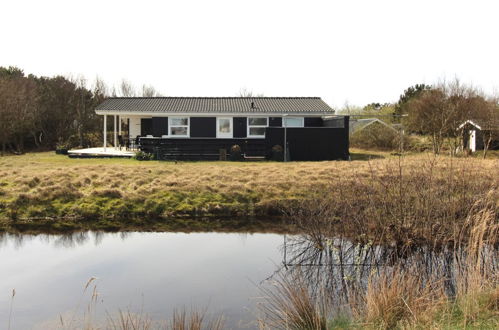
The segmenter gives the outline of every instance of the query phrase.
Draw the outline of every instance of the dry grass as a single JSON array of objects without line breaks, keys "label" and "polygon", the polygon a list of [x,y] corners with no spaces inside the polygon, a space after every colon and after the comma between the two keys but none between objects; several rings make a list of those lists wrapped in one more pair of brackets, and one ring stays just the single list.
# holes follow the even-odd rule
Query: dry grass
[{"label": "dry grass", "polygon": [[263,293],[267,300],[266,303],[261,305],[262,312],[265,316],[261,326],[262,328],[279,329],[300,329],[323,330],[328,329],[328,318],[330,315],[330,304],[327,300],[327,296],[322,292],[313,295],[309,293],[309,288],[306,284],[300,273],[294,273],[292,277],[280,277],[271,288],[263,289]]},{"label": "dry grass", "polygon": [[200,330],[204,329],[209,330],[214,330],[223,329],[224,325],[224,321],[222,316],[208,322],[205,321],[205,312],[201,312],[197,310],[191,310],[190,313],[186,312],[185,308],[183,309],[174,311],[172,320],[170,325],[170,329],[175,330]]},{"label": "dry grass", "polygon": [[[344,162],[300,162],[282,163],[188,162],[182,163],[105,159],[73,159],[47,153],[0,157],[0,229],[9,230],[11,226],[34,228],[45,224],[55,230],[64,230],[86,225],[92,229],[121,228],[125,223],[146,225],[149,220],[178,217],[204,217],[271,216],[286,213],[308,212],[311,206],[325,200],[330,218],[343,221],[341,230],[360,238],[363,233],[358,230],[365,229],[374,235],[381,235],[406,242],[431,235],[447,236],[455,219],[464,219],[473,204],[491,190],[497,191],[499,168],[497,160],[486,160],[469,158],[453,159],[443,156],[436,158],[427,154],[410,155],[400,160],[385,153],[371,154],[373,160]],[[419,226],[420,222],[433,225]],[[59,221],[46,221],[54,217]],[[96,220],[100,227],[94,228]],[[382,233],[386,228],[393,229]]]},{"label": "dry grass", "polygon": [[[499,274],[497,269],[499,234],[499,222],[495,195],[489,194],[483,200],[476,203],[460,225],[458,239],[451,248],[453,261],[452,279],[443,277],[447,273],[441,269],[443,265],[438,261],[431,265],[432,272],[428,272],[419,264],[407,264],[404,256],[380,267],[372,267],[367,282],[367,286],[364,290],[362,281],[347,283],[349,313],[352,317],[345,327],[381,329],[446,329],[463,328],[497,329],[499,325]],[[330,299],[321,299],[331,305],[325,307],[313,303],[317,285],[317,278],[298,277],[294,276],[289,279],[279,280],[273,294],[267,295],[268,301],[265,309],[266,321],[271,327],[277,322],[281,328],[308,329],[322,329],[322,326],[288,326],[300,323],[293,320],[303,318],[303,315],[325,315],[322,311],[338,309],[333,293],[344,288],[338,287],[323,287],[323,291],[330,293]],[[444,283],[450,280],[454,282],[452,291]],[[309,235],[312,240],[324,234]],[[319,271],[329,271],[326,267]],[[344,283],[345,277],[338,282]],[[331,276],[339,276],[333,272]]]},{"label": "dry grass", "polygon": [[390,329],[395,327],[402,320],[408,320],[411,322],[425,322],[431,320],[435,311],[447,302],[441,279],[433,278],[428,279],[422,276],[415,267],[409,270],[396,267],[393,269],[382,273],[378,276],[370,276],[365,297],[364,309],[360,315],[357,311],[357,317],[362,319],[368,324],[372,324],[384,329]]},{"label": "dry grass", "polygon": [[496,217],[499,206],[496,202],[499,198],[499,163],[495,161],[482,162],[474,159],[453,159],[445,157],[431,158],[418,156],[393,160],[378,160],[367,163],[367,173],[358,173],[353,177],[344,172],[342,177],[319,189],[312,190],[309,198],[298,200],[286,209],[288,216],[295,221],[302,230],[310,235],[322,235],[349,237],[365,244],[369,242],[388,242],[405,249],[424,244],[451,245],[470,233],[468,226],[464,226],[468,214],[476,208],[491,206]]}]

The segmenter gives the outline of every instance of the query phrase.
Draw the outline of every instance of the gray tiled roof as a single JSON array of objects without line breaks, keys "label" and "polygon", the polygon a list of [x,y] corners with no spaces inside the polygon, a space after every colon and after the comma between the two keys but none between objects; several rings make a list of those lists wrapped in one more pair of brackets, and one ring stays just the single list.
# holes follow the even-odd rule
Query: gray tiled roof
[{"label": "gray tiled roof", "polygon": [[[318,97],[113,97],[105,100],[100,105],[96,107],[96,111],[103,112],[140,112],[163,113],[225,113],[229,114],[234,113],[279,113],[283,114],[290,113],[329,114],[334,113],[334,110]],[[254,108],[250,107],[253,101]]]}]

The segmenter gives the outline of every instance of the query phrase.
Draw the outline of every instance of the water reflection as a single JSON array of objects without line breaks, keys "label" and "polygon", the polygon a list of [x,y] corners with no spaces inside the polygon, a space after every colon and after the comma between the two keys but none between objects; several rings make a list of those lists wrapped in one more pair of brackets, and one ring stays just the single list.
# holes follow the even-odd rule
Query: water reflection
[{"label": "water reflection", "polygon": [[11,243],[15,249],[20,249],[25,245],[30,243],[35,240],[48,245],[52,245],[55,247],[67,249],[73,249],[88,244],[90,241],[93,246],[99,246],[105,237],[118,237],[123,241],[135,234],[132,232],[120,232],[114,233],[95,231],[89,231],[85,232],[72,232],[64,234],[48,234],[40,233],[34,234],[12,233],[0,233],[0,249]]},{"label": "water reflection", "polygon": [[141,309],[155,320],[169,319],[174,309],[184,306],[205,309],[214,314],[222,313],[227,320],[228,328],[255,328],[255,297],[262,295],[256,284],[271,274],[282,258],[279,248],[282,244],[282,236],[277,234],[179,233],[115,233],[83,232],[64,235],[28,235],[0,234],[0,258],[2,262],[0,276],[0,321],[7,318],[10,301],[9,295],[14,287],[17,293],[14,308],[15,328],[32,328],[36,325],[49,323],[68,311],[73,311],[81,300],[78,317],[82,314],[89,299],[88,294],[82,298],[83,287],[90,277],[94,276],[100,279],[96,282],[99,292],[98,317],[105,319],[107,312],[112,313],[121,309],[139,313]]},{"label": "water reflection", "polygon": [[[395,267],[416,267],[428,278],[444,278],[446,291],[455,292],[456,263],[465,256],[466,251],[425,246],[412,246],[408,248],[371,243],[359,244],[347,239],[322,235],[294,235],[227,233],[150,233],[128,232],[113,233],[91,232],[77,232],[64,235],[39,234],[35,235],[0,233],[0,280],[0,319],[5,319],[8,312],[9,294],[14,287],[17,292],[14,314],[18,328],[31,328],[37,324],[44,324],[58,315],[74,309],[82,294],[83,285],[92,275],[99,278],[98,285],[101,299],[98,308],[102,313],[131,308],[143,309],[155,319],[168,319],[175,308],[193,306],[224,314],[228,326],[234,328],[256,328],[256,298],[263,295],[257,283],[263,286],[276,277],[299,271],[312,291],[326,290],[338,307],[346,305],[355,293],[366,289],[369,277]],[[481,261],[499,273],[499,253],[491,248],[485,250]]]},{"label": "water reflection", "polygon": [[[338,306],[347,304],[353,293],[366,290],[369,277],[394,270],[417,269],[422,278],[429,281],[438,279],[443,281],[446,292],[452,296],[456,291],[456,277],[459,271],[459,263],[467,258],[467,249],[463,247],[452,247],[412,246],[405,248],[398,246],[382,245],[371,243],[364,244],[356,243],[344,238],[329,237],[325,235],[309,235],[283,236],[282,253],[283,257],[282,266],[268,278],[271,279],[280,276],[287,276],[299,273],[299,277],[305,281],[312,294],[316,295],[319,291],[324,290],[332,297]],[[492,273],[499,273],[499,251],[493,247],[484,247],[479,261]]]}]

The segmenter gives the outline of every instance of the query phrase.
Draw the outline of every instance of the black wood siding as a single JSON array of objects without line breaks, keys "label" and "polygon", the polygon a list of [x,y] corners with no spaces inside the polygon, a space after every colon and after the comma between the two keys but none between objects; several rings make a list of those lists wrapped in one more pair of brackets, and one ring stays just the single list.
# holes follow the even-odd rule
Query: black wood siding
[{"label": "black wood siding", "polygon": [[157,155],[157,159],[167,160],[171,159],[186,160],[217,160],[220,156],[220,149],[225,149],[228,155],[232,146],[237,145],[241,147],[242,153],[248,156],[266,156],[267,152],[266,148],[267,144],[265,139],[248,139],[202,138],[175,138],[169,139],[153,138],[140,139],[140,150]]},{"label": "black wood siding", "polygon": [[168,135],[168,117],[153,117],[152,120],[152,135],[156,137],[160,137],[163,135]]},{"label": "black wood siding", "polygon": [[152,129],[152,119],[150,118],[142,118],[141,121],[141,136],[151,135],[153,134]]},{"label": "black wood siding", "polygon": [[235,138],[245,138],[247,135],[247,117],[234,117],[233,120],[233,131],[234,129],[233,136]]},{"label": "black wood siding", "polygon": [[190,117],[190,137],[216,137],[216,117]]},{"label": "black wood siding", "polygon": [[304,127],[323,127],[323,121],[321,117],[305,117],[304,120]]},{"label": "black wood siding", "polygon": [[270,117],[269,120],[269,126],[272,127],[281,127],[282,125],[282,117]]},{"label": "black wood siding", "polygon": [[[327,128],[323,127],[295,128],[287,128],[287,141],[290,161],[316,161],[342,159],[349,160],[349,145],[348,124],[345,128]],[[266,131],[267,150],[271,150],[274,145],[284,146],[284,128],[272,127],[268,127]]]}]

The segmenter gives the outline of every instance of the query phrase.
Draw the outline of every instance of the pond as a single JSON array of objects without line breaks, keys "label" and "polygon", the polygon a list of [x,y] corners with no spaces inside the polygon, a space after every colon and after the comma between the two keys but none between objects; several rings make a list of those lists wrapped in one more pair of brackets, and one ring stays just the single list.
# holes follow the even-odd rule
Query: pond
[{"label": "pond", "polygon": [[[225,328],[238,329],[258,329],[258,319],[264,316],[258,306],[269,302],[264,299],[286,275],[295,280],[290,285],[295,286],[303,282],[311,293],[325,292],[334,302],[334,313],[347,313],[352,292],[365,292],[368,281],[373,275],[408,270],[429,281],[443,281],[444,289],[451,298],[456,290],[456,277],[460,274],[459,262],[466,259],[466,249],[444,247],[382,245],[371,242],[354,244],[350,239],[313,234],[288,235],[268,233],[185,233],[123,232],[119,233],[82,232],[64,235],[24,235],[0,234],[0,328],[4,329],[12,308],[12,329],[61,329],[61,317],[65,323],[64,329],[82,328],[81,322],[91,320],[94,325],[108,324],[110,318],[115,319],[120,310],[132,314],[145,315],[158,322],[170,321],[174,311],[184,309],[205,312],[207,320],[223,315]],[[499,254],[497,248],[483,245],[479,262],[486,266],[491,275],[499,273]],[[95,278],[84,290],[85,286],[91,278]],[[17,292],[12,300],[12,289]]]},{"label": "pond", "polygon": [[[276,234],[199,233],[113,233],[85,232],[68,235],[21,235],[3,234],[0,238],[0,257],[2,265],[0,269],[0,320],[8,320],[12,291],[17,290],[13,300],[12,329],[50,329],[60,325],[59,316],[76,324],[90,305],[94,284],[98,293],[97,301],[92,307],[96,312],[97,318],[102,320],[106,318],[107,313],[114,314],[120,309],[149,315],[154,320],[169,320],[174,309],[186,308],[187,312],[192,308],[216,315],[223,314],[226,321],[225,325],[231,328],[256,328],[258,298],[262,295],[258,285],[273,273],[282,261],[281,247],[284,236]],[[84,293],[84,286],[91,277],[97,278]]]}]

